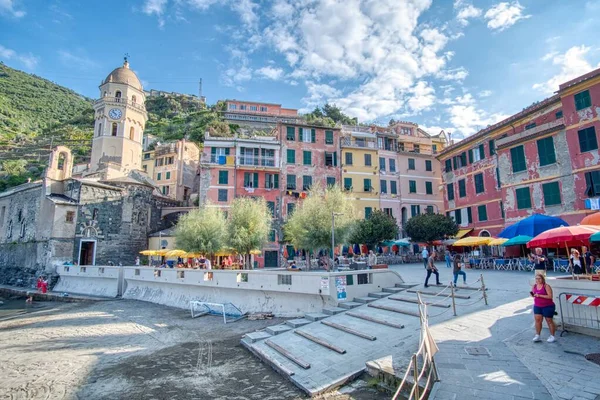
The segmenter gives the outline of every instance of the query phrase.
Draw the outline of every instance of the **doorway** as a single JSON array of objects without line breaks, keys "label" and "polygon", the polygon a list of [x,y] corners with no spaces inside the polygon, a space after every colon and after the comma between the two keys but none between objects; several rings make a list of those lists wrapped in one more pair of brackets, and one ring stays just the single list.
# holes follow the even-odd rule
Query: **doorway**
[{"label": "doorway", "polygon": [[274,268],[278,267],[278,251],[265,251],[264,266],[266,268]]},{"label": "doorway", "polygon": [[96,240],[83,240],[80,242],[79,261],[78,261],[79,265],[95,265]]}]

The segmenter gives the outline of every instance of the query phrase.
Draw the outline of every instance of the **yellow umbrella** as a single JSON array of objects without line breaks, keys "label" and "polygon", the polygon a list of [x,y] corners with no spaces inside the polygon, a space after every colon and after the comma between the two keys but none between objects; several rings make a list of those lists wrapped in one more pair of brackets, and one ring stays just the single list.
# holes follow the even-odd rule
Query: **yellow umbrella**
[{"label": "yellow umbrella", "polygon": [[213,255],[218,256],[228,256],[234,254],[234,252],[232,249],[228,248],[223,248],[225,249],[222,249]]},{"label": "yellow umbrella", "polygon": [[253,251],[252,249],[249,253],[253,255],[259,255],[261,254],[261,250],[255,249]]},{"label": "yellow umbrella", "polygon": [[175,249],[176,250],[171,250],[167,251],[165,255],[168,257],[183,257],[187,252],[183,250]]},{"label": "yellow umbrella", "polygon": [[497,245],[501,245],[508,241],[508,239],[504,238],[495,238],[489,242],[488,245],[491,246]]},{"label": "yellow umbrella", "polygon": [[189,252],[187,253],[182,257],[192,258],[195,258],[203,256],[199,253]]},{"label": "yellow umbrella", "polygon": [[492,241],[492,238],[488,237],[467,237],[457,241],[452,245],[455,246],[459,246],[466,247],[484,245],[490,244],[488,243]]},{"label": "yellow umbrella", "polygon": [[156,252],[156,250],[142,250],[144,251],[140,251],[139,253],[145,256],[152,256],[157,255]]}]

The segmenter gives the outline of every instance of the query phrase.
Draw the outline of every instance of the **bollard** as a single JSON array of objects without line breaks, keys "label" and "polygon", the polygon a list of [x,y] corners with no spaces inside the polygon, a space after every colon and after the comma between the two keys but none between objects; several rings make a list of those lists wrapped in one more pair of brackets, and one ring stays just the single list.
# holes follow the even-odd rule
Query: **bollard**
[{"label": "bollard", "polygon": [[452,304],[454,316],[457,316],[456,310],[456,306],[454,294],[454,285],[452,282],[450,283],[451,289]]},{"label": "bollard", "polygon": [[481,273],[480,275],[481,283],[481,287],[485,304],[486,305],[488,305],[488,301],[486,291],[483,275]]},{"label": "bollard", "polygon": [[414,374],[413,372],[414,378],[414,390],[415,388],[414,394],[414,398],[419,400],[420,396],[420,389],[418,380],[419,374],[417,363],[417,355],[413,353],[412,359],[413,357]]}]

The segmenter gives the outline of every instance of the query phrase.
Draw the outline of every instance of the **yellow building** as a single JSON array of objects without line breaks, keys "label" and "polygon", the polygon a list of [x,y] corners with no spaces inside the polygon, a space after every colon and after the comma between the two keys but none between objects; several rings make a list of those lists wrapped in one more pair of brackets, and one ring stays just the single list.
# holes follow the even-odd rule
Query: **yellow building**
[{"label": "yellow building", "polygon": [[154,150],[143,151],[142,162],[142,167],[143,171],[147,173],[150,177],[154,177],[154,163],[155,165],[154,157],[155,153]]},{"label": "yellow building", "polygon": [[379,165],[376,136],[369,127],[353,126],[342,126],[341,150],[342,184],[344,189],[350,192],[352,197],[355,201],[355,208],[358,213],[358,217],[363,218],[368,217],[372,211],[380,208],[379,194],[380,190]]}]

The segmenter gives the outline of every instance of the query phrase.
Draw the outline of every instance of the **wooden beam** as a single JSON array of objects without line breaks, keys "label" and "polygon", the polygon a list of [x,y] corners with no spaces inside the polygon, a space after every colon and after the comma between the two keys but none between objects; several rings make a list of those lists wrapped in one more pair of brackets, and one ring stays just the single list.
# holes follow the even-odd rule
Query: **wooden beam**
[{"label": "wooden beam", "polygon": [[345,313],[345,315],[348,315],[357,318],[376,323],[392,327],[399,329],[403,329],[404,325],[391,322],[381,319],[365,315],[360,313],[356,313],[351,311]]},{"label": "wooden beam", "polygon": [[323,339],[314,336],[308,333],[303,331],[296,330],[293,332],[309,340],[321,345],[334,351],[341,354],[345,354],[346,350],[332,344]]},{"label": "wooden beam", "polygon": [[[419,304],[419,301],[416,299],[400,297],[387,297],[387,299],[404,302]],[[429,306],[431,306],[443,308],[448,308],[451,306],[448,304],[437,304],[429,302],[422,302],[425,304]]]},{"label": "wooden beam", "polygon": [[420,316],[419,313],[414,312],[406,310],[399,309],[394,307],[376,304],[368,304],[369,307],[371,307],[384,310],[408,315],[418,317]]},{"label": "wooden beam", "polygon": [[276,370],[278,370],[289,377],[294,375],[294,372],[289,369],[272,357],[258,347],[250,347],[251,351],[257,354],[259,358],[272,364]]},{"label": "wooden beam", "polygon": [[322,320],[321,323],[323,324],[331,327],[345,332],[365,339],[373,341],[376,340],[376,337],[356,330],[343,325],[338,324],[333,322]]},{"label": "wooden beam", "polygon": [[274,343],[270,340],[266,340],[265,343],[268,346],[272,348],[287,358],[301,367],[305,369],[309,369],[310,368],[310,364],[295,356],[286,350],[282,347]]}]

